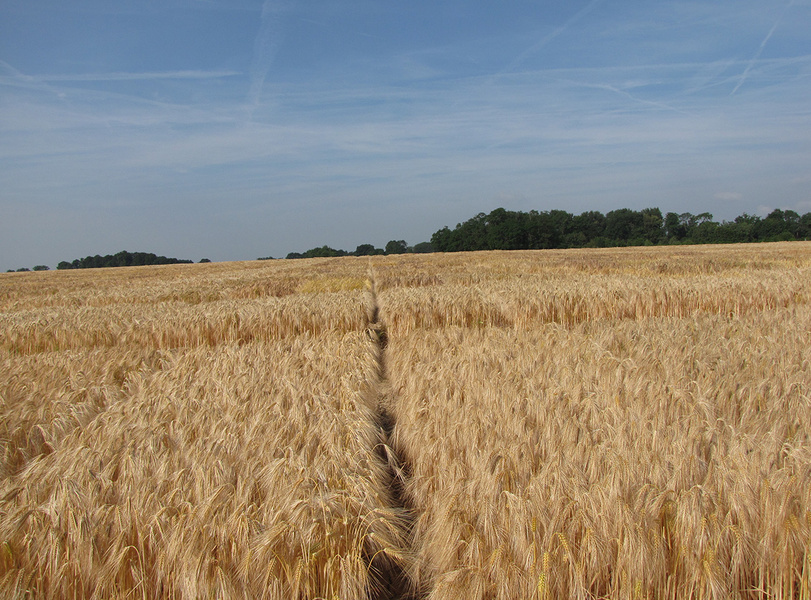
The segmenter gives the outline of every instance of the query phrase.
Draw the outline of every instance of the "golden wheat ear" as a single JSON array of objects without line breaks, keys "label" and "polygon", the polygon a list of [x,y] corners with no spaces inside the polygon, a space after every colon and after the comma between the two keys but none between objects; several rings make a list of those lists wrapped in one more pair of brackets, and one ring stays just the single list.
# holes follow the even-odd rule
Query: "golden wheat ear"
[{"label": "golden wheat ear", "polygon": [[[811,600],[811,424],[809,334],[811,327],[811,243],[406,256],[366,262],[356,259],[174,268],[47,273],[0,288],[0,598],[173,598],[378,600],[384,598],[478,599],[557,598]],[[397,273],[382,272],[397,260]]]}]

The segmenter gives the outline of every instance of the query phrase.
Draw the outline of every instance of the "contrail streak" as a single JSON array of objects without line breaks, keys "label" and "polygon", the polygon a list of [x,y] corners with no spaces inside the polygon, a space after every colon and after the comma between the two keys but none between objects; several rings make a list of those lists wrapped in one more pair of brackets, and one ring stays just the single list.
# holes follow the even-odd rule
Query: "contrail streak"
[{"label": "contrail streak", "polygon": [[95,73],[68,75],[38,75],[34,79],[50,82],[89,82],[151,80],[170,79],[205,79],[220,78],[241,75],[236,71],[224,71],[180,70],[182,71],[152,72],[142,72],[138,73],[132,72]]},{"label": "contrail streak", "polygon": [[259,104],[265,80],[283,40],[283,33],[281,25],[281,17],[288,8],[288,4],[282,0],[265,0],[262,11],[259,31],[254,42],[253,60],[250,69],[250,86],[248,94],[248,109],[251,114]]},{"label": "contrail streak", "polygon": [[795,0],[791,0],[783,9],[772,27],[761,43],[756,53],[748,63],[737,84],[730,94],[730,96],[735,95],[738,90],[746,81],[752,68],[759,58],[766,45],[782,20],[788,8],[792,6]]},{"label": "contrail streak", "polygon": [[689,113],[665,103],[647,100],[638,97],[626,91],[610,85],[601,85],[598,84],[586,86],[600,89],[604,89],[625,97],[635,102],[657,108],[674,112],[685,115],[689,115]]},{"label": "contrail streak", "polygon": [[604,0],[593,0],[570,18],[566,22],[531,46],[516,57],[502,72],[503,73],[511,71],[527,58],[538,51],[558,37],[584,16],[590,12],[594,7]]},{"label": "contrail streak", "polygon": [[26,80],[32,80],[29,76],[25,75],[21,72],[8,63],[0,59],[0,76],[7,76],[15,79]]}]

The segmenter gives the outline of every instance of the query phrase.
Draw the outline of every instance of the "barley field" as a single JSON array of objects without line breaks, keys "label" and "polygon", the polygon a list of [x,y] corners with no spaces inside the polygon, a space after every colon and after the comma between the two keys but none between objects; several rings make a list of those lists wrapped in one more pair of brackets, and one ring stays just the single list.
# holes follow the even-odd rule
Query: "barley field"
[{"label": "barley field", "polygon": [[811,242],[754,245],[469,253],[228,263],[0,275],[0,596],[5,598],[534,599],[558,598],[811,599]]}]

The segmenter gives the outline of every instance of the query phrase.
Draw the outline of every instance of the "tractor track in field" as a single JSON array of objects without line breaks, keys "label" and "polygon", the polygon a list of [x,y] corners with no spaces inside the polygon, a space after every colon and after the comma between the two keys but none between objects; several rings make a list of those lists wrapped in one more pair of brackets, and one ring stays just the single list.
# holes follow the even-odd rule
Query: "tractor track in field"
[{"label": "tractor track in field", "polygon": [[[386,482],[392,507],[402,516],[403,539],[409,540],[414,519],[414,510],[405,491],[407,481],[411,474],[411,468],[408,458],[398,446],[393,434],[396,424],[396,415],[393,409],[393,393],[388,380],[386,360],[386,351],[388,343],[388,336],[385,324],[381,320],[374,276],[370,270],[366,302],[367,331],[372,342],[375,365],[375,382],[374,415],[375,423],[380,431],[382,441],[377,447],[376,452],[386,471]],[[422,598],[405,571],[403,565],[390,561],[371,565],[378,575],[378,589],[374,590],[370,597],[374,600],[417,600]]]}]

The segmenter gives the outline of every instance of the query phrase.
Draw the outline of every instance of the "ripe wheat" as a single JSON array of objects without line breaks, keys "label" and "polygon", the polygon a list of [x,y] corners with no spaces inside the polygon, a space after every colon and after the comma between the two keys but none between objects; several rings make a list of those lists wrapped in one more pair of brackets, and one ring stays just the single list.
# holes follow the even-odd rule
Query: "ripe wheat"
[{"label": "ripe wheat", "polygon": [[[342,282],[335,293],[315,293],[336,275],[298,271],[294,295],[242,294],[246,287],[264,285],[282,269],[284,282],[293,279],[280,263],[263,269],[264,276],[246,284],[238,264],[224,273],[234,279],[211,280],[211,271],[197,267],[181,292],[168,293],[165,269],[101,272],[97,284],[105,292],[82,297],[79,284],[91,281],[85,274],[52,274],[49,285],[67,282],[64,295],[32,293],[31,309],[17,289],[2,316],[2,478],[0,482],[0,592],[4,597],[287,598],[366,598],[369,591],[385,585],[381,575],[403,560],[402,510],[392,504],[384,465],[377,456],[382,434],[375,424],[373,383],[376,365],[367,339],[361,286]],[[366,262],[349,268],[363,282]]]},{"label": "ripe wheat", "polygon": [[[425,598],[811,598],[811,243],[742,246],[471,253],[195,265],[0,275],[0,595],[11,598],[373,598],[389,596],[401,570]],[[371,266],[372,294],[362,289]]]}]

